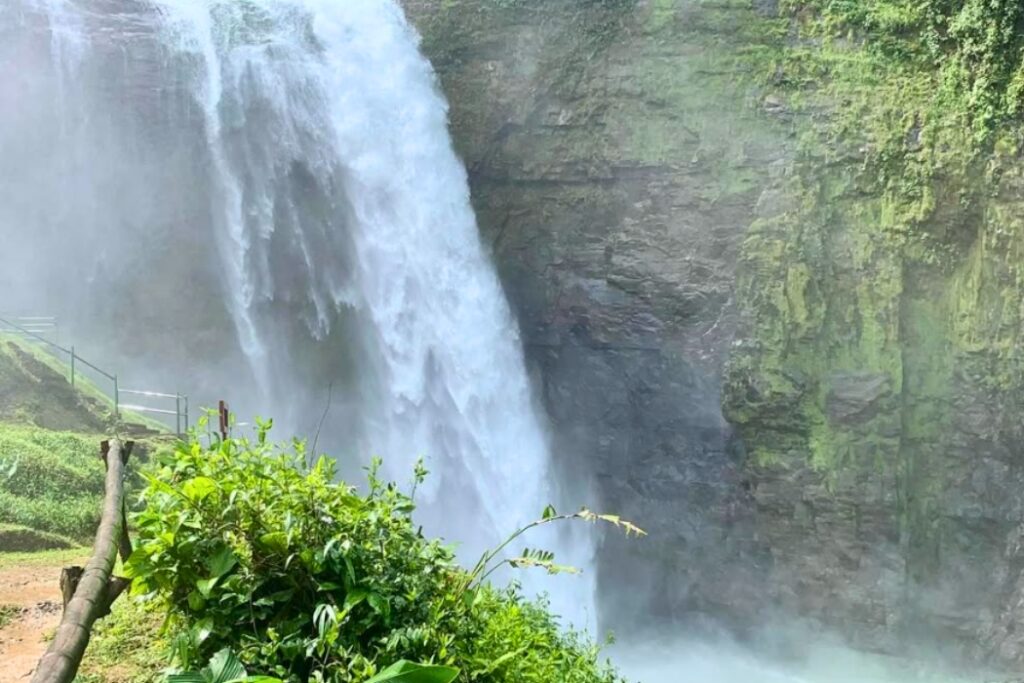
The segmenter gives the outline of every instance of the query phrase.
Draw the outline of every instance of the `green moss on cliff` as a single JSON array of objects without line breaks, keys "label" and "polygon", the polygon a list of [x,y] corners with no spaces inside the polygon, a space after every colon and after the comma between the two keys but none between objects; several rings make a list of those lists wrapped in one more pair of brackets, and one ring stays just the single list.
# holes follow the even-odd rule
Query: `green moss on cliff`
[{"label": "green moss on cliff", "polygon": [[[865,463],[874,466],[887,451],[895,451],[892,402],[901,389],[903,379],[899,340],[899,303],[903,285],[899,260],[879,249],[868,236],[851,229],[851,214],[876,226],[884,211],[878,202],[851,211],[825,186],[805,188],[798,207],[771,220],[755,223],[744,246],[738,293],[750,326],[745,335],[754,341],[734,352],[729,370],[725,404],[731,421],[752,428],[745,432],[761,462],[779,462],[792,456],[808,458],[816,469],[833,475],[839,467]],[[878,383],[880,394],[857,397],[858,385]],[[836,403],[863,401],[864,406],[836,407]],[[766,426],[777,436],[764,440]]]},{"label": "green moss on cliff", "polygon": [[724,402],[728,417],[737,424],[760,464],[815,469],[827,482],[856,469],[876,472],[875,479],[896,486],[911,577],[925,582],[937,565],[943,533],[942,502],[956,484],[951,478],[971,439],[985,438],[992,447],[1012,437],[996,419],[965,427],[960,413],[987,415],[984,402],[1009,402],[1024,389],[1024,365],[1021,361],[1024,285],[1022,274],[1024,188],[1019,171],[1023,28],[1020,3],[928,0],[912,4],[887,1],[789,0],[777,18],[763,19],[788,38],[747,57],[760,69],[763,109],[789,126],[800,143],[790,178],[770,189],[783,211],[753,224],[742,254],[736,297],[746,325],[728,368]]},{"label": "green moss on cliff", "polygon": [[802,25],[825,39],[843,39],[861,42],[864,52],[889,66],[901,65],[927,77],[915,79],[936,86],[926,94],[930,106],[927,113],[933,121],[944,120],[965,123],[974,135],[975,150],[989,149],[1002,125],[1016,125],[1024,102],[1024,7],[1016,0],[967,0],[963,2],[932,0],[910,3],[897,0],[788,0],[786,7],[791,13],[810,17]]}]

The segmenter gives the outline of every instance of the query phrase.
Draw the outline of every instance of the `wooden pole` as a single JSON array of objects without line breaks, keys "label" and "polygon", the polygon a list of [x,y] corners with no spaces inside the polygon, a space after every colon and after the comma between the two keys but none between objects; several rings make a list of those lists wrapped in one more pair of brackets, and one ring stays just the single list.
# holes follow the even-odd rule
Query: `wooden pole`
[{"label": "wooden pole", "polygon": [[230,424],[230,419],[228,407],[226,401],[220,400],[218,405],[219,423],[219,429],[222,441],[226,441],[228,437],[228,432]]},{"label": "wooden pole", "polygon": [[129,441],[124,444],[116,440],[102,442],[101,448],[106,464],[105,496],[100,524],[95,539],[92,556],[79,577],[72,577],[76,572],[67,569],[62,581],[65,596],[72,595],[67,600],[60,625],[47,651],[41,659],[31,680],[32,683],[71,683],[75,677],[89,640],[92,626],[96,620],[108,613],[111,604],[127,585],[126,580],[111,577],[118,552],[130,552],[124,510],[124,471],[133,443]]}]

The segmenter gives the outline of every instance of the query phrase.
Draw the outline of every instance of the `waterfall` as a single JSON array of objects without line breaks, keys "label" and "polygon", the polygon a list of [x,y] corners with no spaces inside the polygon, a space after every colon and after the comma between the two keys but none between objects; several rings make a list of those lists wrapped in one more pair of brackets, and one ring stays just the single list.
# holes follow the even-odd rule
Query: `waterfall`
[{"label": "waterfall", "polygon": [[[430,66],[418,51],[418,37],[395,0],[21,0],[19,21],[33,13],[45,17],[50,33],[56,119],[61,154],[84,160],[61,170],[59,181],[74,187],[52,232],[113,244],[108,263],[121,259],[120,249],[175,263],[176,273],[215,272],[240,352],[254,379],[252,405],[296,425],[317,405],[328,382],[337,382],[351,420],[351,450],[383,456],[390,475],[407,482],[415,459],[422,454],[432,474],[416,496],[426,530],[462,542],[460,557],[469,561],[559,499],[542,418],[533,402],[517,327],[477,230],[466,175],[447,133],[447,107]],[[593,579],[585,578],[527,579],[528,589],[551,591],[555,609],[583,626],[593,620]],[[591,550],[578,534],[548,533],[527,540],[532,547],[556,546],[562,560],[587,566]],[[153,244],[175,243],[185,231],[192,235],[187,258],[153,252]],[[0,145],[15,144],[0,131]]]}]

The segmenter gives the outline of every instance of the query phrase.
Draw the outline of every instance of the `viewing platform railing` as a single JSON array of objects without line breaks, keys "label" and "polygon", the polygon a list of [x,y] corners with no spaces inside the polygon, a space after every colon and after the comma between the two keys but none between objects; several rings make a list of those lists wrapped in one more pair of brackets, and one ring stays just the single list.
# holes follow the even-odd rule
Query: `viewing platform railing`
[{"label": "viewing platform railing", "polygon": [[[169,417],[174,415],[176,433],[183,434],[189,430],[189,398],[184,395],[138,390],[131,390],[123,389],[119,392],[121,396],[128,395],[141,397],[165,404],[168,407],[155,407],[136,404],[120,404],[120,408],[137,412],[161,415]],[[174,401],[174,409],[169,409],[170,401]]]}]

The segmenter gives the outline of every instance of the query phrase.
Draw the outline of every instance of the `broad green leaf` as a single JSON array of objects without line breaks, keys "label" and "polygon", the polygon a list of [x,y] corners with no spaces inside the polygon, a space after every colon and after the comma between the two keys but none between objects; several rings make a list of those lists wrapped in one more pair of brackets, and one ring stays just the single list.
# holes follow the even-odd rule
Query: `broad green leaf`
[{"label": "broad green leaf", "polygon": [[295,588],[288,588],[277,592],[265,597],[273,602],[286,602],[292,599],[295,594]]},{"label": "broad green leaf", "polygon": [[349,581],[353,584],[356,582],[356,578],[354,566],[350,558],[345,555],[344,560],[346,567],[346,575]]},{"label": "broad green leaf", "polygon": [[315,567],[315,557],[316,553],[311,549],[307,549],[297,554],[305,566],[306,567],[312,569]]},{"label": "broad green leaf", "polygon": [[390,616],[390,604],[386,598],[376,593],[370,592],[366,598],[368,603],[373,610],[378,614],[382,616],[387,620]]},{"label": "broad green leaf", "polygon": [[217,578],[222,576],[231,570],[237,563],[237,559],[229,546],[225,545],[205,561],[210,571],[211,578]]},{"label": "broad green leaf", "polygon": [[194,590],[187,595],[187,601],[190,609],[197,611],[202,609],[206,603],[205,598],[198,591]]},{"label": "broad green leaf", "polygon": [[264,534],[259,537],[260,544],[272,550],[282,553],[286,552],[288,548],[288,543],[287,534],[283,532],[273,532]]},{"label": "broad green leaf", "polygon": [[175,497],[183,495],[183,494],[164,481],[153,476],[142,473],[142,475],[147,482],[149,486],[158,491]]},{"label": "broad green leaf", "polygon": [[415,664],[404,660],[397,662],[370,679],[365,683],[451,683],[459,674],[459,670],[451,667]]},{"label": "broad green leaf", "polygon": [[182,487],[182,494],[192,502],[199,502],[216,490],[217,486],[215,481],[208,477],[204,477],[200,476],[186,481]]},{"label": "broad green leaf", "polygon": [[361,589],[356,589],[351,591],[346,595],[344,603],[344,608],[346,612],[366,600],[369,595],[368,591]]},{"label": "broad green leaf", "polygon": [[487,664],[487,666],[474,672],[472,678],[476,678],[493,672],[497,670],[507,662],[523,654],[527,651],[528,647],[524,647],[517,650],[508,652],[492,661]]},{"label": "broad green leaf", "polygon": [[122,575],[126,578],[135,578],[147,574],[152,569],[148,551],[142,547],[136,547],[132,552],[128,559],[124,564],[121,571]]},{"label": "broad green leaf", "polygon": [[213,630],[213,621],[209,618],[205,618],[196,623],[192,628],[193,638],[196,644],[202,644],[211,634]]},{"label": "broad green leaf", "polygon": [[213,577],[196,581],[196,586],[203,598],[209,598],[211,592],[219,580],[219,577]]},{"label": "broad green leaf", "polygon": [[231,681],[244,680],[247,676],[245,670],[237,656],[229,649],[225,648],[213,655],[207,668],[209,673],[209,683],[228,683]]},{"label": "broad green leaf", "polygon": [[474,608],[481,602],[484,596],[484,592],[476,588],[467,588],[463,594],[462,597],[464,604],[467,608]]},{"label": "broad green leaf", "polygon": [[156,589],[156,585],[152,583],[145,578],[136,576],[132,581],[130,589],[130,595],[135,596],[143,596],[152,592]]},{"label": "broad green leaf", "polygon": [[329,581],[319,582],[317,585],[317,591],[333,591],[342,588],[342,585],[338,583]]}]

